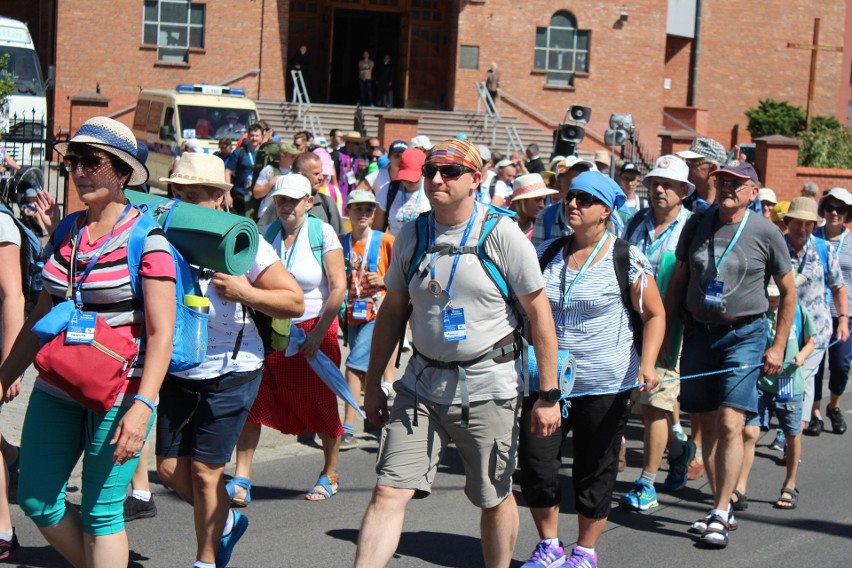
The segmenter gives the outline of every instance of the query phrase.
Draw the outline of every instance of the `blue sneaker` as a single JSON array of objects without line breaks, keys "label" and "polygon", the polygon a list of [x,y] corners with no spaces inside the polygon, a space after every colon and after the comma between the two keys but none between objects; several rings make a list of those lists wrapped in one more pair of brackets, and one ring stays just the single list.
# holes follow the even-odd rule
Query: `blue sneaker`
[{"label": "blue sneaker", "polygon": [[590,554],[580,550],[578,548],[574,548],[570,557],[568,558],[563,566],[566,568],[597,568],[597,554]]},{"label": "blue sneaker", "polygon": [[216,568],[227,568],[227,565],[230,560],[234,547],[246,531],[248,527],[249,523],[247,516],[233,509],[234,521],[232,530],[229,534],[222,536],[216,555]]},{"label": "blue sneaker", "polygon": [[619,505],[623,508],[631,510],[642,511],[657,507],[659,504],[657,500],[655,487],[645,482],[640,479],[635,482],[633,488],[626,494],[619,499]]},{"label": "blue sneaker", "polygon": [[784,451],[786,445],[786,441],[785,436],[782,430],[778,429],[776,432],[776,435],[773,441],[769,446],[769,449],[780,451]]},{"label": "blue sneaker", "polygon": [[669,471],[663,485],[665,491],[670,492],[676,491],[686,486],[688,479],[688,468],[696,453],[696,447],[694,442],[687,440],[684,444],[682,453],[677,459],[669,460]]},{"label": "blue sneaker", "polygon": [[559,541],[559,545],[554,547],[545,540],[539,542],[529,560],[523,564],[521,568],[555,568],[563,565],[566,561],[566,557],[563,546],[563,542]]}]

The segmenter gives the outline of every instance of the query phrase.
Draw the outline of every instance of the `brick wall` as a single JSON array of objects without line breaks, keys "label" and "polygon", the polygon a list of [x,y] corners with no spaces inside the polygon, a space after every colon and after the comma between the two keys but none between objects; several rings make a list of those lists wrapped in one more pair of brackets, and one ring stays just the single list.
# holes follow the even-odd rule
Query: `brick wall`
[{"label": "brick wall", "polygon": [[663,90],[663,101],[665,106],[672,107],[680,107],[688,104],[688,98],[692,45],[693,39],[674,36],[667,36],[665,58],[664,76],[662,80],[671,79],[671,88]]},{"label": "brick wall", "polygon": [[755,166],[764,185],[773,189],[780,200],[790,200],[799,196],[802,185],[806,182],[813,182],[817,184],[821,191],[837,187],[852,189],[852,170],[803,167],[797,166],[799,144],[799,140],[778,136],[769,136],[755,140],[756,146]]}]

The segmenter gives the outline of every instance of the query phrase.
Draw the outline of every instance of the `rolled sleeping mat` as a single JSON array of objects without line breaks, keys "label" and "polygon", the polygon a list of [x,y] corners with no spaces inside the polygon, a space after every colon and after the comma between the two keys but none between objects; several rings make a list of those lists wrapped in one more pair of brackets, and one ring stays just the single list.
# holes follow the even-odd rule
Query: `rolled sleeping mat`
[{"label": "rolled sleeping mat", "polygon": [[[573,389],[574,381],[575,359],[568,351],[562,350],[558,350],[557,367],[557,375],[558,387],[562,392],[562,399],[570,395]],[[532,345],[528,346],[529,391],[538,392],[540,389],[538,367],[534,349]]]},{"label": "rolled sleeping mat", "polygon": [[243,275],[248,271],[256,257],[259,241],[259,234],[256,224],[248,218],[188,203],[178,202],[163,197],[126,189],[125,195],[132,204],[139,207],[154,218],[164,229],[170,243],[192,264],[231,275]]}]

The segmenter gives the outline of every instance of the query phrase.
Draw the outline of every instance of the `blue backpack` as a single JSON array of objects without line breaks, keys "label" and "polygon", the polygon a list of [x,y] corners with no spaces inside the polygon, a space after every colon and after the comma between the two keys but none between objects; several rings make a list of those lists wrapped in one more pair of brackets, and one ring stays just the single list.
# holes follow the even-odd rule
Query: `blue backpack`
[{"label": "blue backpack", "polygon": [[[175,266],[176,280],[176,313],[173,348],[168,371],[172,373],[184,371],[199,366],[206,358],[208,335],[208,314],[194,310],[184,304],[184,296],[189,295],[199,295],[196,273],[183,256],[170,243],[169,248]],[[139,271],[145,241],[152,230],[161,228],[151,215],[143,214],[136,221],[130,231],[127,247],[128,266],[131,288],[137,297],[144,298]],[[83,212],[78,212],[67,216],[61,221],[52,238],[53,245],[57,247],[69,233],[73,225]],[[174,207],[170,207],[163,230],[167,230]],[[142,213],[154,210],[149,207],[139,208]]]},{"label": "blue backpack", "polygon": [[43,288],[41,272],[44,266],[43,248],[39,239],[9,208],[4,205],[0,204],[0,212],[9,215],[13,220],[18,228],[21,235],[20,258],[20,266],[22,277],[22,289],[25,300],[25,313],[29,314],[36,304]]},{"label": "blue backpack", "polygon": [[[313,255],[325,275],[325,268],[322,261],[323,247],[323,236],[322,229],[323,221],[309,213],[306,220],[308,227],[308,235],[310,247]],[[282,225],[280,219],[276,219],[267,229],[264,235],[264,239],[269,243],[272,244],[276,237],[282,230]]]},{"label": "blue backpack", "polygon": [[815,245],[818,254],[822,265],[823,270],[825,294],[825,300],[830,306],[832,302],[831,290],[829,286],[829,258],[827,245],[825,239],[816,235],[812,235]]},{"label": "blue backpack", "polygon": [[[370,243],[370,248],[367,252],[367,257],[366,259],[368,272],[377,272],[381,246],[384,233],[380,231],[373,231],[372,237]],[[350,256],[351,252],[351,233],[347,233],[341,237],[341,242],[343,249],[345,263],[347,274],[348,279],[351,274]]]}]

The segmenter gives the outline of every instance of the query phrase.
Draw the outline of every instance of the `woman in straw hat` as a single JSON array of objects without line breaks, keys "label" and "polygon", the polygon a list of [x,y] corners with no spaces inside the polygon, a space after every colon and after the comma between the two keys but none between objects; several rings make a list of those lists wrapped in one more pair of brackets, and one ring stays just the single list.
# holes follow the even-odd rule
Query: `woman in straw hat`
[{"label": "woman in straw hat", "polygon": [[[304,310],[303,294],[295,280],[287,271],[270,244],[261,239],[254,262],[245,275],[236,277],[199,268],[199,287],[208,307],[208,343],[206,361],[191,370],[167,375],[162,387],[156,442],[157,470],[160,478],[184,500],[193,506],[197,544],[196,567],[226,566],[236,543],[248,527],[248,517],[229,509],[230,500],[224,481],[225,464],[230,460],[239,435],[258,392],[265,353],[264,346],[254,320],[255,310],[274,318],[298,317]],[[214,155],[199,153],[185,153],[171,176],[160,180],[171,184],[177,197],[182,201],[217,210],[224,210],[225,193],[233,187],[225,181],[224,162]]]},{"label": "woman in straw hat", "polygon": [[513,191],[509,207],[518,214],[517,222],[527,238],[531,238],[536,217],[545,206],[547,196],[558,193],[557,191],[546,187],[542,176],[537,173],[523,175],[515,179],[513,183]]},{"label": "woman in straw hat", "polygon": [[[88,312],[95,312],[118,333],[136,341],[145,338],[115,405],[103,416],[74,401],[66,392],[38,377],[28,405],[21,445],[19,500],[22,510],[33,520],[49,543],[71,564],[78,567],[127,566],[129,547],[123,519],[124,494],[136,465],[139,452],[153,423],[154,403],[170,362],[175,318],[175,267],[165,235],[158,229],[150,232],[144,242],[145,261],[139,269],[143,297],[136,296],[131,288],[127,252],[130,230],[142,214],[127,203],[123,188],[144,183],[149,173],[138,159],[136,139],[126,126],[104,116],[89,119],[70,141],[55,145],[87,211],[75,216],[66,235],[55,234],[45,251],[47,260],[42,274],[45,290],[0,370],[4,393],[32,362],[39,350],[38,337],[31,331],[33,324],[66,296],[73,253],[78,269],[92,269],[79,286],[79,297]],[[80,456],[85,454],[82,473],[82,501],[80,510],[66,506],[65,493],[68,480]]]}]

